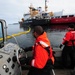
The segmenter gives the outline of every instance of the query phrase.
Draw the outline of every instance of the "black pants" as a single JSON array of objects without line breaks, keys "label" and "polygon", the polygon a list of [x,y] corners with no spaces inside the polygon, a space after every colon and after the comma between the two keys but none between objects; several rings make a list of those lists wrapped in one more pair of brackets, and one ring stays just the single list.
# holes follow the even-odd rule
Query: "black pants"
[{"label": "black pants", "polygon": [[53,75],[52,69],[53,67],[52,61],[50,60],[48,60],[44,68],[42,69],[40,69],[33,67],[30,68],[28,75]]},{"label": "black pants", "polygon": [[28,73],[28,75],[54,75],[52,73],[52,69],[39,69],[32,67],[31,67]]},{"label": "black pants", "polygon": [[62,53],[62,62],[64,67],[69,68],[69,67],[72,68],[75,66],[75,51],[73,47],[69,46],[64,46]]}]

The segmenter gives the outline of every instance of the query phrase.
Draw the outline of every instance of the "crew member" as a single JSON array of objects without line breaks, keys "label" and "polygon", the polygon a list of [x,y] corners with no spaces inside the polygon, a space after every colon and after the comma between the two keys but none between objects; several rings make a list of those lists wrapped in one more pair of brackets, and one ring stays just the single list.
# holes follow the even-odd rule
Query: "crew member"
[{"label": "crew member", "polygon": [[31,67],[28,73],[28,75],[51,75],[52,70],[54,62],[54,58],[52,50],[49,39],[47,38],[47,34],[46,33],[41,26],[35,26],[33,33],[33,35],[36,39],[35,38],[35,43],[33,47],[29,47],[24,49],[25,51],[26,52],[32,50],[33,50],[33,57],[31,58],[28,57],[28,58],[23,57],[25,58],[20,58],[19,61],[20,59],[20,64],[23,65],[26,63],[26,64],[30,64]]},{"label": "crew member", "polygon": [[[69,68],[70,67],[70,68],[74,68],[75,65],[75,30],[74,30],[74,24],[71,24],[68,26],[68,32],[66,32],[65,37],[63,38],[63,41],[62,44],[60,45],[60,49],[62,47],[62,45],[64,45],[63,51],[62,51],[62,62],[63,62],[64,67]],[[69,62],[69,60],[71,61]],[[71,62],[71,63],[70,63]],[[71,64],[71,65],[70,65]]]}]

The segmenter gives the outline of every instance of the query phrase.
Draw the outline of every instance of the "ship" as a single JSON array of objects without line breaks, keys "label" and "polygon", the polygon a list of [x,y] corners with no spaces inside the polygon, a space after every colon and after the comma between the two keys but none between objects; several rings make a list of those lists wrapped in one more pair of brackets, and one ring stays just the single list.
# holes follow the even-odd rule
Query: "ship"
[{"label": "ship", "polygon": [[47,11],[48,7],[47,4],[47,0],[45,0],[45,10],[43,11],[41,7],[34,8],[32,4],[31,4],[29,8],[29,12],[24,14],[22,19],[21,20],[20,22],[19,20],[19,24],[24,26],[27,25],[35,26],[36,25],[47,26],[56,25],[54,24],[59,25],[66,25],[66,26],[70,24],[71,23],[75,23],[75,14],[63,15],[63,10],[56,12],[51,12],[53,11],[49,12]]},{"label": "ship", "polygon": [[50,25],[50,19],[54,14],[52,11],[50,12],[47,11],[48,6],[47,5],[47,0],[45,0],[45,10],[41,10],[43,9],[40,7],[34,8],[32,4],[31,4],[29,8],[29,12],[24,14],[22,20],[21,18],[21,22],[20,20],[19,23],[21,25],[32,25],[30,26],[34,25],[32,26],[39,25]]}]

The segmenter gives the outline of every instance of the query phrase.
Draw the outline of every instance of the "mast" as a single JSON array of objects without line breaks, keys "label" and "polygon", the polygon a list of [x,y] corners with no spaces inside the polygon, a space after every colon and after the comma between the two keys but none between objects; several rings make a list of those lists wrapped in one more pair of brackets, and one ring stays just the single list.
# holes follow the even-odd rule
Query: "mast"
[{"label": "mast", "polygon": [[45,0],[45,10],[46,12],[48,7],[47,6],[47,0]]},{"label": "mast", "polygon": [[32,11],[33,5],[31,4],[29,8],[30,10],[30,15],[32,15]]}]

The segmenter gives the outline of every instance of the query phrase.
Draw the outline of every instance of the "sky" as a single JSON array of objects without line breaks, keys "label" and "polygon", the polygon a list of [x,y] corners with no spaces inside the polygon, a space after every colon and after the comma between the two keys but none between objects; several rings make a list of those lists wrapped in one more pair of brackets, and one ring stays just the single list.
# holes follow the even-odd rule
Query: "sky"
[{"label": "sky", "polygon": [[[42,10],[44,10],[45,2],[45,0],[0,0],[0,19],[2,19],[6,20],[7,24],[17,23],[23,18],[23,14],[26,13],[30,12],[29,11],[29,6],[32,4],[35,8],[40,7],[42,7]],[[63,10],[63,14],[75,14],[75,0],[47,0],[48,11],[51,12],[49,11],[54,12],[58,12]]]}]

